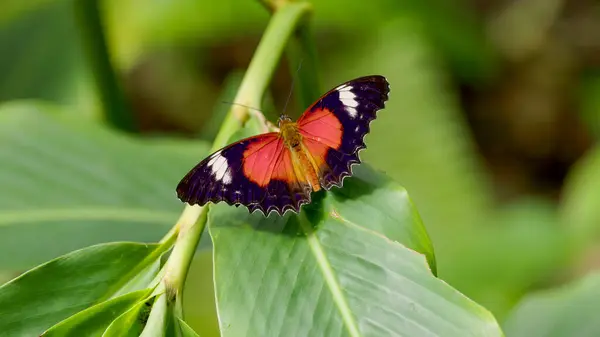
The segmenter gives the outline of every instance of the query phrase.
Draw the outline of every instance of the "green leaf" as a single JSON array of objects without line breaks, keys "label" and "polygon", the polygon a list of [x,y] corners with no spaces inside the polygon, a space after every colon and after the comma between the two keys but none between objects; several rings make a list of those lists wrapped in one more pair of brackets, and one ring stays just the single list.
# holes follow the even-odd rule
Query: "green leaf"
[{"label": "green leaf", "polygon": [[78,313],[59,323],[43,333],[43,337],[64,336],[74,336],[72,337],[86,336],[90,337],[95,336],[101,336],[112,321],[138,303],[140,300],[149,295],[151,289],[146,289],[126,294],[98,304]]},{"label": "green leaf", "polygon": [[541,292],[526,297],[515,309],[504,325],[507,335],[513,337],[560,337],[564,336],[575,337],[591,337],[600,335],[600,323],[597,318],[597,314],[600,310],[600,273],[596,272],[577,281],[559,288]]},{"label": "green leaf", "polygon": [[452,280],[452,285],[494,313],[497,320],[502,320],[520,299],[525,294],[533,287],[545,284],[551,280],[558,270],[573,260],[573,247],[569,243],[568,233],[558,220],[555,201],[538,198],[522,198],[499,207],[484,226],[473,229],[468,236],[454,239],[453,259],[457,261],[451,271],[446,271],[443,276],[447,280]]},{"label": "green leaf", "polygon": [[38,335],[53,325],[82,310],[111,298],[125,284],[161,256],[171,245],[131,243],[109,243],[90,247],[67,254],[33,269],[0,287],[0,331],[14,335]]},{"label": "green leaf", "polygon": [[[101,242],[114,241],[157,241],[178,220],[183,204],[176,198],[175,187],[182,176],[202,158],[209,146],[203,142],[159,138],[139,139],[115,131],[52,106],[32,103],[13,103],[0,106],[0,188],[3,192],[0,196],[0,269],[24,269],[70,251]],[[23,254],[23,247],[28,247],[27,253]]]},{"label": "green leaf", "polygon": [[433,247],[419,214],[409,197],[405,189],[383,174],[377,172],[365,163],[361,165],[353,167],[354,176],[349,179],[345,179],[343,188],[337,188],[327,195],[325,200],[329,209],[343,215],[346,220],[355,223],[382,234],[390,239],[401,243],[408,248],[424,254],[433,273],[436,274],[436,262]]},{"label": "green leaf", "polygon": [[84,104],[86,108],[92,105],[84,101],[92,97],[91,87],[85,79],[83,58],[78,30],[75,24],[72,1],[24,0],[4,0],[0,14],[0,50],[11,50],[0,54],[0,71],[3,75],[0,79],[0,102],[12,99],[33,98],[51,100],[55,102]]},{"label": "green leaf", "polygon": [[156,259],[156,260],[138,273],[132,278],[116,292],[114,296],[118,296],[150,287],[156,286],[157,285],[152,283],[154,282],[158,283],[156,279],[158,273],[162,271],[160,269],[161,263],[160,259]]},{"label": "green leaf", "polygon": [[157,296],[144,329],[140,335],[140,337],[161,337],[166,335],[170,336],[172,331],[173,326],[172,322],[173,318],[166,296],[164,293]]},{"label": "green leaf", "polygon": [[115,319],[104,332],[102,336],[105,337],[139,337],[144,328],[147,319],[151,309],[149,305],[155,297],[153,297],[147,301],[138,303],[130,309]]},{"label": "green leaf", "polygon": [[[380,336],[384,334],[447,336],[502,336],[501,331],[490,313],[432,275],[424,256],[404,246],[409,246],[434,260],[431,246],[413,207],[404,191],[361,165],[353,178],[346,179],[344,189],[334,189],[332,193],[316,194],[312,203],[303,207],[300,215],[271,216],[266,218],[260,214],[248,214],[247,210],[217,204],[209,213],[209,229],[213,240],[216,296],[222,336],[278,336],[293,330],[299,335],[340,336]],[[378,184],[379,179],[387,184]]]},{"label": "green leaf", "polygon": [[181,330],[182,334],[183,337],[199,337],[199,336],[186,322],[181,319],[178,318],[177,321]]},{"label": "green leaf", "polygon": [[587,154],[576,163],[569,173],[565,184],[561,206],[561,215],[562,221],[573,236],[573,243],[578,245],[583,251],[600,238],[600,209],[598,205],[600,202],[600,146],[597,146],[589,150]]}]

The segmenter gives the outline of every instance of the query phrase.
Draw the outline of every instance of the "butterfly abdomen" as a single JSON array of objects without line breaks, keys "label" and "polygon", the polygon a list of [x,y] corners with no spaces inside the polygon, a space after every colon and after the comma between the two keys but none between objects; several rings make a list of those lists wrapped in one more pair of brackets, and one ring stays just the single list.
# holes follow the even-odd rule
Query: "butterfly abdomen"
[{"label": "butterfly abdomen", "polygon": [[297,158],[296,162],[300,165],[300,170],[305,178],[310,184],[314,192],[321,190],[319,178],[317,173],[317,169],[313,159],[312,161],[303,145],[292,148],[293,156]]}]

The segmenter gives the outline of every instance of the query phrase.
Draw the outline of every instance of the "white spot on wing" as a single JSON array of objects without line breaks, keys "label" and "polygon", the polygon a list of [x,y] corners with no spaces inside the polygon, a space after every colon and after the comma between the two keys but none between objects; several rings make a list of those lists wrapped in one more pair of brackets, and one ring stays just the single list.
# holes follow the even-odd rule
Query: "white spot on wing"
[{"label": "white spot on wing", "polygon": [[218,168],[216,172],[213,170],[214,175],[216,180],[223,181],[226,173],[228,172],[228,166],[226,162],[224,164]]},{"label": "white spot on wing", "polygon": [[359,102],[355,99],[356,95],[352,92],[349,90],[341,90],[343,91],[339,91],[339,96],[340,100],[345,106],[355,108],[359,105]]},{"label": "white spot on wing", "polygon": [[230,172],[230,170],[227,170],[224,175],[222,180],[225,185],[230,184],[232,181],[232,176]]},{"label": "white spot on wing", "polygon": [[222,156],[220,152],[216,152],[211,158],[207,165],[211,168],[211,171],[216,180],[222,181],[225,185],[231,183],[232,179],[231,173],[229,171],[229,167],[226,158]]},{"label": "white spot on wing", "polygon": [[356,117],[357,113],[357,111],[354,107],[346,106],[345,109],[346,111],[350,116],[352,118]]},{"label": "white spot on wing", "polygon": [[217,174],[217,172],[221,170],[222,166],[226,171],[227,167],[227,161],[223,156],[219,155],[217,155],[209,161],[208,166],[211,167],[211,170],[213,174]]},{"label": "white spot on wing", "polygon": [[210,167],[213,167],[217,158],[221,157],[221,151],[218,151],[211,156],[209,161],[207,165]]}]

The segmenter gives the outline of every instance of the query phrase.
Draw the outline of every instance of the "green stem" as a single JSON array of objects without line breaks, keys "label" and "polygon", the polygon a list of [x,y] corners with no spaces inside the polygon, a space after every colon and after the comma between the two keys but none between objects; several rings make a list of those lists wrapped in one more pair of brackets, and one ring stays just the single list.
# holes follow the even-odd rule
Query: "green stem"
[{"label": "green stem", "polygon": [[[234,102],[248,106],[259,108],[263,97],[288,40],[289,40],[299,22],[310,10],[310,4],[303,2],[285,3],[278,7],[267,28],[242,81]],[[182,300],[183,289],[189,268],[207,221],[208,207],[186,206],[178,224],[180,231],[177,241],[167,264],[164,282],[169,300],[175,299],[174,313],[176,317],[183,318]],[[243,106],[233,105],[225,119],[213,144],[213,151],[225,146],[232,135],[242,127],[249,117],[250,111]]]},{"label": "green stem", "polygon": [[163,280],[166,290],[168,301],[176,300],[175,313],[177,317],[183,318],[183,312],[181,300],[183,289],[188,272],[197,247],[207,222],[208,207],[190,206],[186,206],[176,226],[179,230],[178,238],[166,266],[165,276]]},{"label": "green stem", "polygon": [[104,115],[107,122],[111,125],[119,129],[126,131],[135,131],[134,120],[118,81],[116,73],[110,58],[102,23],[101,10],[100,12],[98,0],[75,0],[74,3],[83,43],[91,68],[100,98],[102,102]]},{"label": "green stem", "polygon": [[[299,22],[311,9],[310,3],[302,2],[282,4],[274,14],[259,44],[238,91],[234,102],[256,108],[260,108],[263,96],[268,86],[285,47]],[[233,105],[224,123],[213,144],[213,151],[227,145],[230,137],[249,119],[249,112],[247,108],[237,105]]]}]

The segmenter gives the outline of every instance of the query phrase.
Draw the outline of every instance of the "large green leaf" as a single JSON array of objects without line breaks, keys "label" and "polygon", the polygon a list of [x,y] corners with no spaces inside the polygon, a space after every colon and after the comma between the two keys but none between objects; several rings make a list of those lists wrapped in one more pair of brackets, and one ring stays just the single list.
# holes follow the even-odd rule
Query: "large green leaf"
[{"label": "large green leaf", "polygon": [[82,97],[88,98],[92,97],[90,81],[85,81],[84,66],[80,37],[76,24],[72,1],[28,0],[24,1],[16,0],[4,0],[0,13],[0,50],[9,51],[0,53],[0,71],[3,75],[0,79],[0,102],[12,99],[34,98],[51,100],[57,102],[84,103],[87,109],[92,106],[90,101],[86,102],[80,101]]},{"label": "large green leaf", "polygon": [[[492,192],[479,159],[467,124],[458,104],[458,96],[447,73],[447,69],[422,24],[408,16],[383,25],[370,40],[359,46],[356,54],[349,54],[325,65],[323,78],[329,81],[328,88],[337,85],[341,78],[348,79],[362,75],[376,73],[385,75],[389,79],[391,92],[386,107],[371,124],[371,132],[366,138],[367,146],[363,158],[374,166],[383,170],[409,191],[422,216],[435,247],[440,277],[496,314],[505,313],[531,285],[542,281],[555,265],[556,259],[565,249],[563,235],[556,223],[554,206],[540,203],[526,203],[517,211],[512,206],[497,212],[493,209]],[[493,266],[502,266],[506,276],[498,277],[498,269]],[[535,238],[535,244],[524,238]]]},{"label": "large green leaf", "polygon": [[61,322],[44,332],[43,336],[47,337],[70,336],[74,337],[85,336],[90,337],[97,336],[101,336],[108,326],[119,316],[130,309],[146,296],[150,294],[151,289],[143,289],[120,296],[96,305],[78,313]]},{"label": "large green leaf", "polygon": [[562,288],[545,291],[526,297],[515,309],[505,324],[507,336],[514,337],[560,337],[564,336],[575,337],[594,337],[600,335],[600,322],[597,318],[600,307],[600,273],[596,272]]},{"label": "large green leaf", "polygon": [[207,146],[204,142],[162,139],[140,139],[129,136],[47,105],[22,103],[0,105],[0,206],[0,269],[24,269],[70,251],[96,243],[121,240],[156,241],[176,222],[183,204],[176,198],[175,187],[180,178],[205,154]]},{"label": "large green leaf", "polygon": [[343,188],[334,190],[328,194],[325,200],[328,207],[338,213],[342,214],[345,219],[380,233],[390,239],[401,243],[407,247],[425,255],[432,271],[436,273],[436,262],[433,247],[417,210],[410,199],[405,189],[384,175],[375,171],[367,163],[353,168],[354,178],[344,180]]},{"label": "large green leaf", "polygon": [[118,292],[121,287],[155,261],[171,246],[167,244],[112,243],[89,247],[58,258],[33,269],[0,287],[0,331],[13,335],[38,335],[53,325],[78,312],[110,298]]},{"label": "large green leaf", "polygon": [[362,165],[355,169],[355,176],[346,180],[344,188],[324,194],[316,194],[312,204],[304,206],[299,216],[288,214],[284,217],[272,216],[266,218],[260,214],[248,214],[247,210],[220,205],[210,208],[209,226],[214,248],[216,296],[222,336],[279,336],[294,331],[296,336],[380,336],[384,335],[433,336],[502,336],[501,331],[490,313],[435,277],[430,270],[423,253],[433,265],[432,250],[419,218],[404,190]]}]

